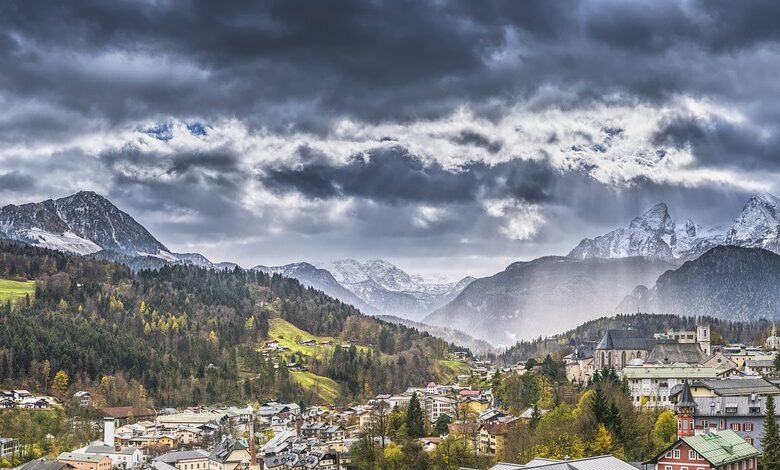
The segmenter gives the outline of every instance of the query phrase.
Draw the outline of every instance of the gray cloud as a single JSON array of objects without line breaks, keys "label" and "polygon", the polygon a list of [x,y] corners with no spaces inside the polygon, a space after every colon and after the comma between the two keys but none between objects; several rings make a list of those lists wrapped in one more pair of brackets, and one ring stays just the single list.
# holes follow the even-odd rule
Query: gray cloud
[{"label": "gray cloud", "polygon": [[415,202],[420,203],[477,202],[480,197],[511,198],[532,202],[541,202],[548,199],[547,189],[554,182],[556,171],[546,162],[517,159],[492,165],[481,162],[467,163],[453,170],[444,169],[438,162],[425,162],[400,146],[387,149],[375,149],[367,154],[353,156],[346,165],[340,166],[324,163],[312,163],[293,168],[268,169],[261,179],[263,183],[276,190],[294,189],[312,198],[327,198],[354,196],[389,203]]},{"label": "gray cloud", "polygon": [[[677,213],[709,223],[725,223],[747,196],[744,189],[712,181],[676,182],[650,176],[678,151],[694,155],[688,170],[731,171],[722,177],[777,173],[780,138],[780,83],[776,80],[780,58],[780,3],[769,1],[624,2],[615,0],[501,2],[374,1],[318,2],[280,1],[231,3],[162,1],[145,2],[84,0],[72,2],[4,2],[0,8],[0,192],[11,201],[60,196],[79,189],[101,190],[145,223],[168,244],[200,244],[217,257],[268,263],[272,253],[287,261],[321,252],[345,255],[432,257],[456,253],[463,256],[517,257],[566,252],[579,236],[592,236],[621,223],[662,199]],[[563,116],[604,106],[674,108],[682,98],[712,104],[740,118],[707,119],[672,112],[637,155],[623,142],[633,140],[631,123],[607,122],[589,132],[552,126],[536,148],[512,140],[511,132],[490,132],[519,106],[529,113],[556,110]],[[160,133],[145,134],[155,145],[94,144],[101,138],[174,121],[188,123],[240,122],[249,132],[224,145],[184,148]],[[492,198],[537,206],[544,220],[537,233],[521,243],[500,234],[510,214],[499,217],[487,213],[484,204]],[[357,126],[388,125],[390,133],[365,137],[377,145],[363,155],[345,145],[334,151],[327,144],[345,118]],[[475,116],[472,123],[456,123],[437,133],[443,148],[419,152],[409,141],[418,123],[449,119],[464,108]],[[262,156],[246,155],[241,139],[267,135],[300,143],[292,164],[282,144],[262,148]],[[630,160],[651,170],[613,183],[599,172],[618,172]],[[588,155],[561,163],[547,146],[560,146],[564,155]],[[217,140],[208,126],[189,137]],[[516,135],[530,135],[525,123],[517,123]]]}]

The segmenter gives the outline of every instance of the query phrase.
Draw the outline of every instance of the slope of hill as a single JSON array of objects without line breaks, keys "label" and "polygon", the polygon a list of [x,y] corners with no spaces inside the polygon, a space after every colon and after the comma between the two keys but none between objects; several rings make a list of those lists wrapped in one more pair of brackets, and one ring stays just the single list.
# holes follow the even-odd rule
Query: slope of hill
[{"label": "slope of hill", "polygon": [[566,257],[544,257],[532,261],[515,263],[496,275],[474,281],[451,302],[427,317],[425,323],[463,330],[494,345],[512,344],[517,340],[551,334],[597,317],[612,313],[616,305],[638,284],[655,281],[660,274],[675,266],[664,261],[638,257],[615,259],[594,259],[578,260]]},{"label": "slope of hill", "polygon": [[754,320],[760,318],[780,319],[780,255],[758,248],[745,248],[733,246],[718,246],[696,259],[685,263],[677,269],[669,271],[660,276],[650,289],[639,288],[623,301],[619,308],[625,311],[632,309],[684,315],[705,315],[724,319],[743,320]]},{"label": "slope of hill", "polygon": [[[134,384],[130,389],[141,387],[159,404],[169,406],[221,402],[244,403],[251,398],[317,401],[317,397],[297,380],[285,366],[290,362],[302,363],[311,374],[338,383],[338,400],[347,401],[382,392],[397,393],[411,385],[439,379],[439,360],[447,359],[448,344],[416,330],[363,315],[353,308],[284,276],[241,270],[219,271],[179,265],[135,273],[121,265],[10,242],[0,242],[0,278],[23,277],[36,281],[34,301],[0,305],[0,383],[38,390],[48,382],[40,381],[39,364],[48,359],[53,372],[61,369],[97,391],[104,376]],[[296,351],[282,352],[268,359],[260,351],[270,334],[269,323],[282,321],[315,337],[332,337],[354,346],[347,348],[332,347],[330,353],[311,357]]]}]

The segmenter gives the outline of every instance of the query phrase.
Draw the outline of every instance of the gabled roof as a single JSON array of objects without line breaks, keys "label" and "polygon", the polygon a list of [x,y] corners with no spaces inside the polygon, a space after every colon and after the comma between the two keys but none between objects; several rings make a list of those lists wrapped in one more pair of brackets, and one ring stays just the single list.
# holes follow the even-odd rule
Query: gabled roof
[{"label": "gabled roof", "polygon": [[655,344],[655,340],[639,336],[638,332],[631,330],[608,330],[596,347],[595,350],[652,350]]},{"label": "gabled roof", "polygon": [[721,431],[711,432],[678,439],[674,444],[665,449],[645,464],[655,464],[671,450],[685,443],[715,467],[719,467],[750,458],[758,456],[762,453],[731,429]]},{"label": "gabled roof", "polygon": [[236,451],[247,450],[247,446],[242,443],[242,442],[232,438],[227,438],[218,444],[209,456],[209,460],[210,460],[222,463],[227,462],[232,452]]},{"label": "gabled roof", "polygon": [[174,464],[179,461],[184,460],[200,459],[204,459],[209,457],[209,455],[206,451],[198,449],[199,450],[183,451],[177,451],[169,452],[159,456],[154,460],[156,460],[170,464],[172,463]]},{"label": "gabled roof", "polygon": [[73,465],[67,463],[55,461],[46,461],[42,459],[38,459],[29,462],[16,469],[19,470],[69,470],[75,468]]},{"label": "gabled roof", "polygon": [[716,466],[720,466],[739,461],[760,455],[760,452],[735,432],[731,430],[723,430],[725,431],[714,432],[687,437],[681,439],[694,450],[703,456],[707,461]]},{"label": "gabled roof", "polygon": [[707,357],[697,343],[682,343],[663,341],[657,343],[645,361],[647,363],[654,363],[669,364],[678,363],[701,364],[707,361]]}]

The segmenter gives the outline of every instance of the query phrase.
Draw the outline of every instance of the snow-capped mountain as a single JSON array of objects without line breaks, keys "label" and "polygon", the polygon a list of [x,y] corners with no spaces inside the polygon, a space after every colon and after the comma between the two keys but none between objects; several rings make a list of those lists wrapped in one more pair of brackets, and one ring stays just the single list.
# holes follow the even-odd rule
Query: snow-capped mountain
[{"label": "snow-capped mountain", "polygon": [[20,205],[9,205],[0,209],[0,229],[8,238],[43,247],[84,255],[106,250],[128,256],[149,256],[172,262],[178,260],[169,250],[128,214],[120,210],[105,198],[93,192],[83,191],[70,196],[58,199]]},{"label": "snow-capped mountain", "polygon": [[418,320],[453,299],[475,279],[467,277],[457,282],[444,283],[426,281],[422,276],[409,274],[389,262],[382,260],[357,261],[353,259],[343,259],[318,266],[327,269],[340,284],[352,292],[363,301],[383,313],[413,320]]},{"label": "snow-capped mountain", "polygon": [[763,248],[780,254],[780,199],[768,193],[763,193],[751,197],[725,236],[725,244],[753,248]]},{"label": "snow-capped mountain", "polygon": [[125,264],[134,269],[153,269],[169,264],[187,264],[202,267],[220,269],[231,269],[237,265],[230,263],[215,264],[199,253],[173,253],[159,241],[143,226],[104,197],[91,191],[82,191],[63,198],[19,205],[10,205],[0,208],[0,237],[46,248],[82,255],[88,255],[111,261]]},{"label": "snow-capped mountain", "polygon": [[621,258],[635,256],[641,256],[666,260],[694,257],[723,242],[723,235],[716,229],[705,230],[689,219],[682,225],[677,225],[672,218],[665,203],[659,203],[643,214],[633,219],[627,227],[621,227],[606,234],[592,239],[588,238],[583,240],[569,253],[569,257],[580,259],[599,258]]},{"label": "snow-capped mountain", "polygon": [[328,270],[318,268],[309,263],[302,262],[300,263],[294,263],[281,266],[264,266],[260,265],[256,266],[252,269],[264,272],[270,274],[279,274],[286,277],[294,278],[304,285],[321,291],[330,296],[352,305],[367,314],[376,314],[380,312],[377,309],[367,304],[359,298],[352,292],[340,284]]}]

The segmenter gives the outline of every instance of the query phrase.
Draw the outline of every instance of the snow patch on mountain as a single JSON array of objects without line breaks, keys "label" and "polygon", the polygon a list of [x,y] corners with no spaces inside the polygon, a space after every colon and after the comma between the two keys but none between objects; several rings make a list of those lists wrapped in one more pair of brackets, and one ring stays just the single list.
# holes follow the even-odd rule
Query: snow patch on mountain
[{"label": "snow patch on mountain", "polygon": [[723,234],[716,228],[706,230],[689,219],[683,225],[677,225],[672,218],[665,203],[659,203],[643,214],[633,219],[627,227],[619,228],[599,237],[584,239],[569,253],[569,257],[580,259],[601,258],[609,259],[640,256],[666,260],[671,260],[696,256],[723,242]]},{"label": "snow patch on mountain", "polygon": [[83,238],[70,231],[66,231],[60,234],[49,232],[36,228],[18,231],[19,235],[33,244],[46,248],[83,255],[91,254],[102,250],[101,247],[90,240]]},{"label": "snow patch on mountain", "polygon": [[763,193],[751,197],[727,233],[725,239],[725,244],[753,248],[763,248],[780,254],[780,199],[768,193]]}]

